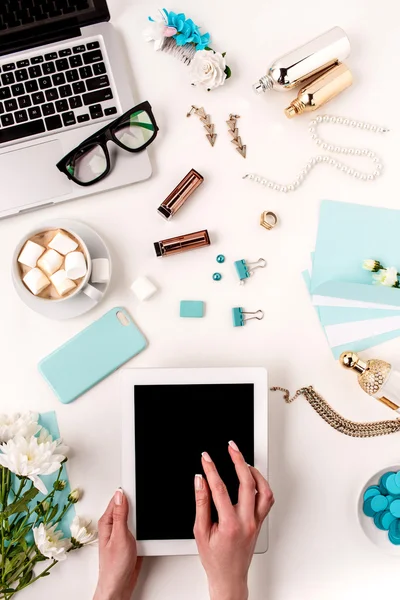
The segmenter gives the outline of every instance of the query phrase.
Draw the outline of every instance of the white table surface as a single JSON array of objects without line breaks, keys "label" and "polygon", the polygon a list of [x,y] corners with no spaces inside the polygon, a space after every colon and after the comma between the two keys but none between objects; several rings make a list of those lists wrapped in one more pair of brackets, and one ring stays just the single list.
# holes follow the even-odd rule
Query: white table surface
[{"label": "white table surface", "polygon": [[[341,414],[358,421],[391,418],[392,413],[358,389],[355,377],[341,369],[333,359],[300,276],[314,246],[320,200],[324,198],[396,208],[398,204],[398,138],[400,85],[395,57],[399,56],[398,7],[396,1],[338,0],[334,3],[259,0],[243,3],[186,0],[166,8],[184,11],[212,34],[214,48],[225,51],[234,76],[224,87],[210,93],[191,88],[186,67],[171,57],[153,51],[152,45],[144,43],[141,33],[154,6],[148,1],[109,0],[113,23],[120,32],[131,61],[136,100],[150,100],[161,130],[150,152],[155,174],[149,181],[0,223],[1,321],[1,362],[0,393],[2,410],[56,410],[64,439],[74,451],[69,466],[70,482],[86,490],[78,511],[97,520],[120,481],[120,416],[116,375],[70,406],[60,405],[37,372],[37,361],[115,305],[126,306],[150,341],[149,348],[129,364],[133,367],[267,366],[271,384],[295,389],[312,384]],[[365,538],[357,522],[356,501],[363,482],[384,466],[400,462],[399,436],[362,440],[348,438],[329,428],[302,398],[287,407],[279,394],[270,394],[270,480],[277,500],[270,521],[270,551],[253,560],[250,577],[251,600],[328,600],[385,597],[398,587],[399,561],[382,553]],[[326,108],[328,112],[388,125],[393,131],[384,138],[365,133],[325,129],[326,137],[379,150],[387,166],[384,177],[372,184],[362,184],[326,166],[317,168],[299,191],[287,196],[266,190],[240,178],[247,171],[258,171],[283,182],[293,179],[307,158],[318,153],[307,134],[308,116],[288,121],[282,111],[294,94],[271,94],[256,98],[250,87],[274,58],[335,25],[343,26],[352,41],[352,53],[348,63],[354,74],[354,85]],[[9,273],[14,246],[28,229],[51,217],[78,218],[95,228],[108,241],[116,267],[110,292],[102,304],[84,316],[68,322],[49,321],[29,310],[15,294]],[[205,577],[197,557],[147,559],[136,596],[142,600],[207,600]],[[21,598],[56,597],[60,600],[91,598],[97,575],[97,550],[91,547],[73,555],[48,578],[21,594]],[[192,166],[205,175],[205,182],[170,224],[155,215],[157,206]],[[152,245],[155,240],[208,227],[213,242],[210,248],[167,259],[156,259]],[[243,287],[238,286],[232,263],[239,258],[254,259],[266,257],[269,266]],[[208,145],[197,119],[186,120],[185,114],[192,103],[206,106],[219,135],[214,149]],[[139,304],[129,292],[129,285],[138,275],[149,275],[161,290],[150,302]],[[240,134],[249,151],[246,162],[234,151],[225,122],[230,112],[240,113]],[[204,299],[208,312],[202,322],[178,319],[180,299]],[[265,319],[237,330],[232,327],[230,309],[239,305],[249,310],[264,309]],[[366,353],[400,364],[399,340],[395,340]],[[279,215],[279,227],[269,233],[258,225],[259,214],[268,208]],[[168,457],[168,449],[160,459],[175,474],[179,473],[179,456]],[[219,252],[226,255],[226,264],[219,266],[214,259]],[[224,275],[222,282],[213,282],[212,273],[219,269]],[[160,490],[160,503],[172,490]]]}]

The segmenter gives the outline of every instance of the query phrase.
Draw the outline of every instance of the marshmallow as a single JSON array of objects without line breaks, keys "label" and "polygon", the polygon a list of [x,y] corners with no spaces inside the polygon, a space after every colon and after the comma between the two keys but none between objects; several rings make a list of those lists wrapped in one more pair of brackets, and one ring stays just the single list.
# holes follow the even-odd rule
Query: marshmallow
[{"label": "marshmallow", "polygon": [[45,248],[38,244],[29,240],[28,240],[24,246],[23,249],[18,258],[18,262],[32,268],[36,267],[37,262],[40,256],[45,252]]},{"label": "marshmallow", "polygon": [[92,268],[91,281],[94,283],[107,283],[110,278],[110,267],[109,260],[105,258],[101,258],[97,259],[92,259]]},{"label": "marshmallow", "polygon": [[74,280],[78,279],[85,276],[87,272],[87,267],[85,258],[83,253],[78,251],[68,253],[65,259],[65,271],[68,278]]},{"label": "marshmallow", "polygon": [[143,276],[136,279],[132,284],[130,288],[136,296],[140,301],[146,300],[153,296],[157,289],[151,281],[147,278]]},{"label": "marshmallow", "polygon": [[71,239],[67,234],[60,230],[51,241],[48,245],[48,247],[53,249],[60,253],[60,254],[65,255],[73,251],[78,247],[78,243]]},{"label": "marshmallow", "polygon": [[24,283],[35,296],[41,293],[44,289],[50,285],[50,281],[46,276],[39,268],[35,267],[28,272],[23,278]]},{"label": "marshmallow", "polygon": [[62,255],[61,255],[56,251],[52,249],[47,250],[39,260],[37,264],[47,275],[51,275],[60,269],[64,259]]},{"label": "marshmallow", "polygon": [[68,278],[66,274],[65,270],[59,270],[50,277],[50,279],[56,290],[60,296],[64,296],[74,288],[76,287],[75,282]]}]

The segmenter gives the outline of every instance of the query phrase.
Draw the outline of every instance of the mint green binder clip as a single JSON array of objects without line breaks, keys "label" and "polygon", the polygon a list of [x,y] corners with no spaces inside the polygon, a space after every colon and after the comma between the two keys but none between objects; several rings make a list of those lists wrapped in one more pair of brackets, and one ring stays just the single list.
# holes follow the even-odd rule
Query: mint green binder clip
[{"label": "mint green binder clip", "polygon": [[265,259],[261,258],[255,263],[248,263],[243,259],[233,262],[241,284],[245,283],[245,280],[249,278],[257,268],[265,268],[267,263]]},{"label": "mint green binder clip", "polygon": [[[242,307],[233,307],[232,310],[233,327],[240,327],[244,326],[247,321],[253,319],[262,320],[264,316],[263,310],[259,310],[254,312],[245,312]],[[247,318],[246,319],[245,315],[253,315]]]}]

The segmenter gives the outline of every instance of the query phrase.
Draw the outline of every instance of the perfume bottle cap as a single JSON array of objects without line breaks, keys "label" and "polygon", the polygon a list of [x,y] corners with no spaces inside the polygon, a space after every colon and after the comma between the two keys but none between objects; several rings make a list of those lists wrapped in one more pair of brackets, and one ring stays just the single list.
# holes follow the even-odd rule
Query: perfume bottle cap
[{"label": "perfume bottle cap", "polygon": [[359,373],[363,373],[367,368],[367,363],[361,360],[357,354],[353,352],[349,351],[344,351],[341,355],[339,359],[341,365],[346,368],[355,370]]}]

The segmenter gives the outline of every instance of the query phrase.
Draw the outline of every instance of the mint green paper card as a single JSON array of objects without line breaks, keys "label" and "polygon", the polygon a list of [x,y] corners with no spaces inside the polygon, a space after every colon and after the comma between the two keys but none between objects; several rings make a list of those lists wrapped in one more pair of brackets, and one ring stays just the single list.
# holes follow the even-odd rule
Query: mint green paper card
[{"label": "mint green paper card", "polygon": [[319,224],[316,247],[314,255],[311,283],[311,294],[327,295],[400,307],[400,290],[381,286],[372,286],[371,273],[362,269],[363,260],[370,258],[378,260],[387,267],[395,266],[400,270],[400,257],[398,239],[400,228],[400,211],[325,200],[321,203]]}]

